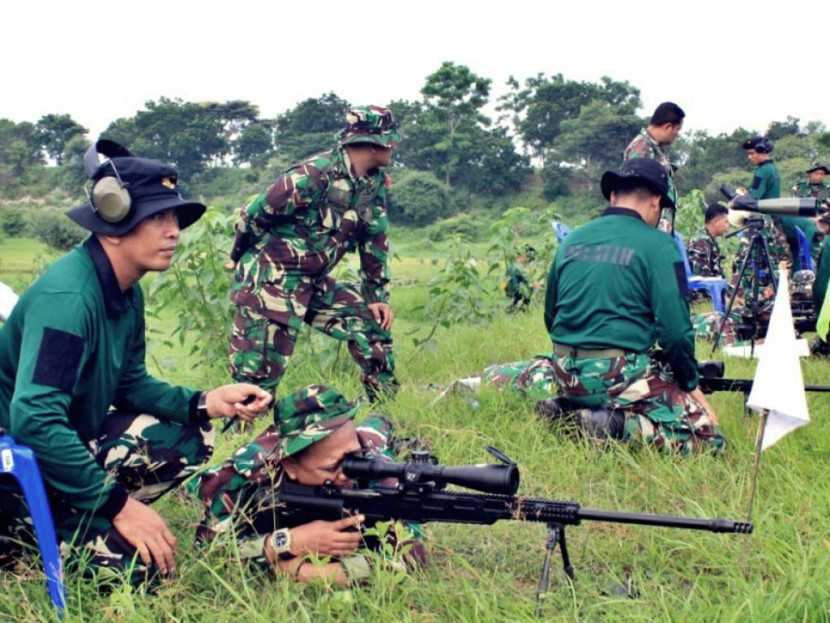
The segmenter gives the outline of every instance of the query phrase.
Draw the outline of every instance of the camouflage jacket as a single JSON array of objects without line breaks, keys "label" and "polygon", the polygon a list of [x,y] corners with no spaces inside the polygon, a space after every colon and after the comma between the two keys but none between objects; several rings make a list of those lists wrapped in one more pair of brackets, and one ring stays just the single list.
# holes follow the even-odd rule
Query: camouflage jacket
[{"label": "camouflage jacket", "polygon": [[505,293],[508,297],[512,297],[518,294],[525,298],[530,298],[533,290],[528,281],[525,272],[521,265],[517,263],[513,263],[508,268],[505,275],[506,279],[505,286]]},{"label": "camouflage jacket", "polygon": [[823,204],[827,204],[828,199],[830,196],[830,187],[822,182],[814,184],[804,181],[797,183],[792,189],[791,194],[794,197],[811,197],[820,200]]},{"label": "camouflage jacket", "polygon": [[695,276],[708,277],[724,277],[722,262],[725,258],[719,247],[717,240],[709,235],[705,227],[701,227],[698,231],[690,240],[687,245],[687,253],[692,272]]},{"label": "camouflage jacket", "polygon": [[666,146],[660,144],[647,132],[647,128],[643,128],[640,132],[629,144],[626,148],[623,155],[623,162],[631,159],[640,158],[650,158],[655,160],[662,164],[667,171],[669,184],[669,190],[667,194],[669,198],[676,202],[677,198],[677,193],[673,178],[673,171],[668,152]]},{"label": "camouflage jacket", "polygon": [[359,251],[363,295],[369,303],[388,301],[388,222],[386,212],[386,194],[390,181],[386,174],[375,168],[359,179],[354,176],[347,151],[341,147],[292,167],[278,178],[270,188],[243,207],[236,225],[236,241],[230,257],[238,264],[231,297],[236,303],[241,293],[259,294],[265,284],[279,282],[286,276],[318,277],[328,274],[348,251]]},{"label": "camouflage jacket", "polygon": [[[225,546],[231,546],[228,537],[235,538],[240,557],[265,566],[264,543],[271,531],[280,527],[273,513],[275,501],[274,493],[280,490],[286,476],[281,460],[281,439],[278,428],[272,425],[267,428],[255,439],[239,448],[219,466],[212,467],[189,482],[187,486],[188,491],[200,499],[204,507],[204,516],[196,531],[196,541],[203,545],[217,540]],[[357,426],[358,439],[367,457],[389,461],[392,457],[393,428],[390,419],[372,414]]]}]

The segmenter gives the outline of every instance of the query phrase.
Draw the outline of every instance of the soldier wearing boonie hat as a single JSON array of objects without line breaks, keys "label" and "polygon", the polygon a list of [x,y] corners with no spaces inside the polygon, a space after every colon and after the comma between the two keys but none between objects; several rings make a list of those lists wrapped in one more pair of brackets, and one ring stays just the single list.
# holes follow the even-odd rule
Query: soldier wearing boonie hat
[{"label": "soldier wearing boonie hat", "polygon": [[[381,169],[391,164],[393,149],[401,140],[390,110],[377,106],[357,106],[346,112],[346,126],[337,134],[337,148],[289,168],[268,189],[241,208],[231,260],[236,269],[230,295],[237,308],[230,339],[230,359],[233,378],[250,381],[270,390],[276,389],[287,367],[300,327],[304,322],[334,338],[348,342],[350,354],[361,369],[361,379],[370,400],[394,394],[398,385],[394,372],[391,329],[394,317],[389,301],[387,191],[392,182]],[[360,289],[330,277],[330,273],[348,251],[357,251],[360,258]]]},{"label": "soldier wearing boonie hat", "polygon": [[[266,410],[272,396],[250,383],[227,385],[205,392],[166,384],[148,374],[145,363],[144,300],[138,281],[146,272],[166,270],[171,264],[181,229],[197,221],[206,207],[180,198],[175,167],[153,160],[136,157],[119,144],[102,139],[91,148],[84,159],[91,186],[89,202],[69,211],[68,216],[93,234],[50,267],[21,297],[0,332],[0,426],[34,451],[51,500],[52,515],[59,540],[68,548],[68,563],[82,560],[89,575],[108,569],[134,583],[175,572],[175,537],[150,503],[195,472],[211,456],[215,434],[210,418],[239,416],[247,420]],[[13,518],[8,527],[15,538],[34,542],[20,493],[5,491],[0,483],[0,516]]]},{"label": "soldier wearing boonie hat", "polygon": [[[607,416],[605,425],[585,421],[585,430],[608,429],[621,439],[686,453],[696,449],[719,451],[724,445],[714,413],[699,388],[684,264],[674,238],[656,229],[663,208],[673,208],[666,169],[656,160],[643,158],[625,161],[619,171],[607,171],[602,177],[600,187],[610,204],[602,216],[574,230],[559,246],[548,279],[545,304],[545,323],[554,344],[553,371],[559,395],[580,409],[594,409]],[[649,353],[657,343],[665,354],[665,362],[656,361]],[[614,413],[614,409],[624,412],[624,422]]]},{"label": "soldier wearing boonie hat", "polygon": [[[386,460],[393,459],[394,427],[388,417],[372,413],[356,426],[354,422],[361,401],[349,401],[333,387],[322,385],[311,385],[279,400],[274,409],[274,423],[254,440],[238,449],[220,465],[203,473],[188,485],[190,492],[202,499],[206,512],[196,534],[197,542],[205,544],[219,538],[227,544],[228,537],[235,538],[240,557],[265,567],[274,567],[302,582],[323,577],[345,584],[368,577],[369,565],[366,558],[354,553],[361,544],[360,533],[352,530],[361,524],[361,517],[351,517],[336,521],[319,521],[291,528],[281,527],[274,511],[274,494],[286,479],[309,485],[322,485],[326,480],[341,488],[352,485],[339,466],[349,452],[362,451],[365,456]],[[412,556],[412,563],[424,562],[424,553],[417,525],[409,525],[416,534]],[[305,564],[309,556],[332,556],[336,561],[323,565]]]}]

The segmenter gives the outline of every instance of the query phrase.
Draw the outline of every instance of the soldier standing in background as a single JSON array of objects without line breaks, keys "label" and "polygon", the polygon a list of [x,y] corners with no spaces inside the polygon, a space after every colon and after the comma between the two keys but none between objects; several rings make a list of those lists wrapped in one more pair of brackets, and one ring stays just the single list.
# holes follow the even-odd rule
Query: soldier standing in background
[{"label": "soldier standing in background", "polygon": [[[390,165],[394,148],[401,140],[390,111],[377,105],[352,108],[346,115],[347,125],[339,134],[337,148],[291,167],[264,192],[242,208],[236,227],[236,238],[230,258],[237,265],[230,296],[237,309],[230,339],[230,361],[233,378],[254,383],[273,392],[284,374],[303,322],[339,340],[347,341],[350,354],[362,370],[361,380],[371,400],[394,393],[398,385],[394,372],[391,330],[394,316],[389,303],[387,193],[391,180],[381,169]],[[359,252],[361,289],[337,281],[329,275],[347,251]]]},{"label": "soldier standing in background", "polygon": [[677,191],[673,179],[673,167],[670,160],[667,148],[676,140],[682,128],[685,112],[676,104],[672,102],[662,102],[655,110],[647,127],[642,129],[638,135],[630,142],[623,154],[623,162],[636,158],[649,158],[657,161],[665,168],[668,176],[669,191],[667,195],[674,204],[677,200]]}]

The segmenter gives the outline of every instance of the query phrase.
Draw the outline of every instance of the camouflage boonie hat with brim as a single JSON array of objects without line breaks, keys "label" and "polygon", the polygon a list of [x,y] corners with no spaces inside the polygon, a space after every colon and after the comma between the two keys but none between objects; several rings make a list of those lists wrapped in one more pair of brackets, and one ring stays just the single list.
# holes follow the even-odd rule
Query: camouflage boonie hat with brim
[{"label": "camouflage boonie hat with brim", "polygon": [[296,454],[311,445],[327,437],[348,421],[353,420],[362,401],[350,402],[333,387],[322,385],[311,385],[283,398],[276,404],[274,412],[275,424],[279,428],[281,449],[283,458]]},{"label": "camouflage boonie hat with brim", "polygon": [[402,141],[402,136],[398,133],[396,124],[389,109],[378,106],[355,106],[346,113],[346,127],[338,133],[337,138],[341,145],[361,143],[373,143],[386,148],[394,146]]},{"label": "camouflage boonie hat with brim", "polygon": [[818,170],[823,170],[826,174],[830,174],[830,168],[826,165],[820,162],[814,162],[811,167],[806,170],[808,174]]}]

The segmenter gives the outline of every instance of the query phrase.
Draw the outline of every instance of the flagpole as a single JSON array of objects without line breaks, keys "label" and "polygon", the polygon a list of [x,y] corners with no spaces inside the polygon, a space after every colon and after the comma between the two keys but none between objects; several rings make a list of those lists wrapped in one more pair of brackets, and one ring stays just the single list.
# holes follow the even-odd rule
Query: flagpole
[{"label": "flagpole", "polygon": [[[756,491],[764,434],[769,413],[769,409],[761,409],[760,420],[758,432],[756,436],[756,446],[753,471],[750,486],[749,499],[746,516],[746,521],[751,521],[752,511]],[[749,535],[745,534],[743,541],[743,550],[741,558],[741,567],[746,577],[747,571],[746,562],[748,553]]]},{"label": "flagpole", "polygon": [[752,510],[755,496],[761,455],[764,435],[769,409],[763,409],[761,412],[759,428],[756,438],[756,444],[754,464],[750,487],[749,499],[746,517],[746,521],[751,521]]}]

